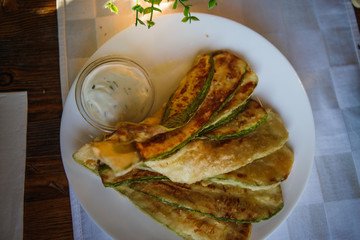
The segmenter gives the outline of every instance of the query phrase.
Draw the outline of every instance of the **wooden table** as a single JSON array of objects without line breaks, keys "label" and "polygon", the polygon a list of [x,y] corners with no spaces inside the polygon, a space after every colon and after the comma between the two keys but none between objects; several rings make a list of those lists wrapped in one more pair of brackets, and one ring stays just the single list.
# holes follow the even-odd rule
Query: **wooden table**
[{"label": "wooden table", "polygon": [[4,92],[11,91],[28,91],[28,118],[25,187],[24,202],[24,239],[73,239],[72,222],[67,179],[63,167],[60,153],[59,134],[62,105],[60,86],[58,41],[56,4],[56,0],[28,0],[24,1],[6,0],[1,0],[0,17],[0,91]]},{"label": "wooden table", "polygon": [[[28,119],[24,209],[24,239],[73,239],[72,224],[69,197],[68,184],[61,160],[59,141],[59,134],[62,106],[60,87],[58,43],[56,0],[0,0],[1,5],[0,12],[0,92],[19,91],[28,91]],[[358,23],[360,18],[360,10],[356,8]]]}]

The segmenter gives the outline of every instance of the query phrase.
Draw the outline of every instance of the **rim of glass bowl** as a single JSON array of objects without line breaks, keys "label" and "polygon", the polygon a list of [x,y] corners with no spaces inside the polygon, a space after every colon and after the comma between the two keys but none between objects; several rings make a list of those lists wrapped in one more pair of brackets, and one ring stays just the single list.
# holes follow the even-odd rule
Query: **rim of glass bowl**
[{"label": "rim of glass bowl", "polygon": [[94,70],[98,67],[104,64],[111,63],[116,63],[129,66],[134,67],[141,71],[145,78],[145,79],[149,85],[150,89],[152,93],[151,96],[149,109],[144,115],[145,118],[149,113],[153,107],[155,94],[154,93],[154,88],[149,76],[146,70],[134,60],[127,57],[114,55],[112,56],[108,56],[102,57],[90,63],[82,70],[77,79],[75,90],[75,99],[77,107],[80,113],[85,120],[92,126],[104,132],[111,132],[116,130],[116,126],[110,126],[100,123],[93,119],[86,109],[83,97],[82,90],[85,81],[87,76]]}]

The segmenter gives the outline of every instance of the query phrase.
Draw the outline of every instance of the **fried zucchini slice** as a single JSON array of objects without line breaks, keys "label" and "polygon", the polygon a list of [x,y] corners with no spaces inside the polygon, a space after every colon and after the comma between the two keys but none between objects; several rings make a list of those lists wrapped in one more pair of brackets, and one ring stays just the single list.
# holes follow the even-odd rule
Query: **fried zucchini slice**
[{"label": "fried zucchini slice", "polygon": [[[264,190],[275,187],[282,182],[286,180],[291,171],[294,159],[294,154],[288,146],[284,145],[282,148],[262,158],[256,160],[238,169],[228,173],[218,175],[201,181],[201,185],[207,185],[213,183],[238,186],[244,188],[248,188],[252,190]],[[115,176],[112,170],[108,168],[101,172],[100,175],[105,186],[112,187],[137,181],[170,181],[167,177],[153,171],[152,169],[138,166],[142,169],[136,168],[127,174],[120,176]]]},{"label": "fried zucchini slice", "polygon": [[[227,137],[230,138],[230,137],[239,136],[256,128],[260,123],[259,123],[267,114],[265,110],[260,105],[260,104],[253,100],[251,100],[246,109],[234,119],[229,123],[221,127],[214,131],[217,135],[213,136],[213,132],[208,133],[210,139],[223,139]],[[138,178],[145,181],[147,177],[149,181],[153,179],[167,179],[165,176],[161,177],[155,175],[158,173],[153,173],[155,174],[145,172],[143,173],[137,169],[124,176],[119,176],[115,175],[111,169],[108,169],[101,174],[104,185],[109,186],[113,185],[117,185],[127,181],[126,179]],[[151,170],[151,168],[147,168],[147,170]],[[156,176],[156,178],[152,177]],[[237,121],[234,123],[232,122]]]},{"label": "fried zucchini slice", "polygon": [[140,163],[140,157],[138,153],[135,148],[134,144],[130,143],[125,143],[114,141],[103,141],[101,142],[96,142],[92,143],[92,150],[97,159],[101,159],[101,163],[105,164],[111,168],[117,176],[125,174],[130,171],[134,168]]},{"label": "fried zucchini slice", "polygon": [[246,70],[246,62],[245,62],[229,52],[221,52],[214,55],[215,72],[214,77],[211,83],[210,89],[208,94],[194,115],[187,124],[172,131],[159,134],[144,142],[140,142],[136,143],[137,148],[142,158],[148,161],[155,160],[167,156],[181,148],[195,137],[197,133],[199,133],[204,125],[210,120],[213,115],[217,113],[225,106],[227,102],[231,100],[232,94],[236,88],[241,83],[242,77]]},{"label": "fried zucchini slice", "polygon": [[75,152],[72,157],[76,162],[85,167],[95,174],[98,175],[99,161],[97,158],[97,156],[93,153],[91,143],[90,143],[83,145],[80,149]]},{"label": "fried zucchini slice", "polygon": [[206,134],[201,137],[207,138],[213,140],[222,140],[230,138],[238,137],[247,133],[254,130],[264,122],[267,117],[267,112],[259,103],[254,100],[250,100],[245,109],[245,110],[235,116],[231,121],[224,125]]},{"label": "fried zucchini slice", "polygon": [[214,115],[204,128],[199,134],[200,137],[226,124],[232,120],[236,116],[240,113],[247,107],[248,101],[252,95],[258,83],[258,78],[256,74],[247,66],[247,70],[244,75],[243,80],[239,87],[234,92],[234,96],[217,115]]},{"label": "fried zucchini slice", "polygon": [[148,117],[139,123],[124,122],[120,122],[117,126],[117,130],[110,134],[105,137],[104,141],[112,141],[116,142],[116,141],[124,143],[137,142],[141,142],[147,140],[156,135],[162,133],[172,130],[161,125],[161,119],[163,115],[165,110],[165,106],[162,106],[159,110],[155,112],[152,116]]},{"label": "fried zucchini slice", "polygon": [[130,171],[134,168],[139,164],[141,160],[139,155],[137,152],[133,143],[124,143],[116,141],[94,141],[86,144],[73,154],[73,159],[79,164],[84,166],[97,175],[99,175],[99,167],[104,164],[108,166],[112,169],[114,175],[117,176],[123,175]]},{"label": "fried zucchini slice", "polygon": [[85,167],[95,174],[98,175],[98,170],[101,162],[99,160],[93,151],[92,146],[93,142],[99,142],[103,141],[106,136],[104,135],[100,135],[95,138],[94,138],[92,142],[85,144],[72,155],[73,159],[79,164]]},{"label": "fried zucchini slice", "polygon": [[128,185],[133,189],[148,195],[165,203],[181,208],[197,212],[225,221],[236,221],[246,223],[259,222],[270,218],[280,211],[283,207],[283,199],[280,185],[279,186],[266,190],[251,191],[253,190],[230,185],[212,184],[205,186],[199,183],[189,184],[176,183],[169,181],[152,181],[148,182],[133,182]]},{"label": "fried zucchini slice", "polygon": [[272,188],[276,186],[287,179],[291,171],[294,160],[294,154],[292,150],[288,147],[285,144],[282,148],[271,154],[260,159],[258,159],[249,164],[234,171],[224,174],[218,175],[214,177],[207,179],[208,182],[223,184],[228,184],[238,186],[245,188],[249,188],[252,190],[262,190]]},{"label": "fried zucchini slice", "polygon": [[103,171],[99,172],[99,174],[102,180],[102,183],[107,187],[115,187],[124,184],[128,184],[135,181],[157,181],[161,180],[165,181],[169,181],[170,180],[166,177],[149,169],[150,170],[144,170],[136,168],[133,169],[129,172],[125,174],[120,176],[116,176],[111,168],[107,167],[103,167]]},{"label": "fried zucchini slice", "polygon": [[162,125],[168,128],[177,128],[187,123],[195,113],[205,98],[210,88],[211,82],[213,78],[214,74],[214,62],[212,54],[204,54],[197,57],[193,66],[184,78],[183,78],[178,87],[175,91],[171,96],[166,105],[165,111],[162,120],[161,125]]},{"label": "fried zucchini slice", "polygon": [[228,222],[223,221],[192,211],[175,207],[157,200],[149,196],[133,190],[126,185],[122,185],[116,188],[116,190],[126,197],[137,207],[156,221],[169,229],[184,239],[193,240],[211,240],[215,239],[230,240],[237,239],[242,240],[246,240],[250,238],[252,225],[250,223]]},{"label": "fried zucchini slice", "polygon": [[170,130],[160,125],[161,120],[164,110],[164,105],[163,107],[140,123],[131,123],[125,122],[119,123],[117,130],[108,135],[100,135],[91,142],[84,145],[73,154],[73,159],[79,164],[84,166],[96,174],[98,174],[99,167],[104,164],[111,167],[113,176],[117,176],[125,174],[135,167],[141,160],[134,146],[134,141],[143,141],[155,135]]},{"label": "fried zucchini slice", "polygon": [[288,139],[288,133],[279,116],[272,112],[268,112],[268,118],[257,129],[247,134],[237,138],[222,141],[200,140],[197,139],[192,141],[175,153],[168,157],[157,161],[148,161],[144,162],[145,165],[166,176],[172,181],[191,184],[192,183],[222,174],[233,171],[255,160],[265,156],[281,148]]},{"label": "fried zucchini slice", "polygon": [[[263,157],[273,152],[282,147],[288,138],[288,133],[282,123],[278,116],[273,113],[269,113],[268,119],[259,127],[254,131],[235,139],[223,141],[197,140],[192,141],[183,148],[171,156],[161,160],[144,162],[145,166],[167,177],[176,182],[192,183],[236,170],[237,169],[250,163],[256,159]],[[109,146],[103,148],[103,150],[99,149],[99,155],[94,154],[94,149],[102,144],[109,144],[109,142],[99,142],[94,147],[89,144],[87,144],[74,154],[74,159],[91,170],[97,172],[100,157],[102,162],[109,165],[111,169],[106,171],[107,176],[103,175],[107,186],[117,182],[116,177],[123,175],[130,171],[134,167],[139,166],[140,162],[140,158],[137,154],[134,148],[130,147],[125,149],[122,154],[120,150],[116,150],[115,146],[120,143],[113,144],[113,150],[109,150]],[[118,167],[120,163],[126,165]],[[128,167],[129,163],[133,163],[133,165]],[[128,164],[124,163],[127,158]],[[126,159],[121,157],[126,155]]]}]

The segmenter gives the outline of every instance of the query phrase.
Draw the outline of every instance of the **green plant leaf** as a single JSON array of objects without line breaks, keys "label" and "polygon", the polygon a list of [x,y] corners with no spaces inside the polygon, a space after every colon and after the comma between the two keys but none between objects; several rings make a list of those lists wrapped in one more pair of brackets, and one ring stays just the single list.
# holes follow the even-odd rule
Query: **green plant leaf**
[{"label": "green plant leaf", "polygon": [[111,2],[109,3],[108,3],[103,7],[108,8],[112,11],[110,12],[113,12],[117,14],[118,12],[118,8]]},{"label": "green plant leaf", "polygon": [[149,29],[155,25],[155,22],[151,20],[148,20],[147,23]]},{"label": "green plant leaf", "polygon": [[153,7],[153,9],[152,7],[153,11],[163,12],[162,11],[162,10],[158,8]]},{"label": "green plant leaf", "polygon": [[209,0],[208,7],[210,9],[211,9],[216,6],[217,6],[217,1],[215,0]]},{"label": "green plant leaf", "polygon": [[111,12],[113,12],[117,14],[118,13],[118,9],[114,4],[110,4],[109,9],[110,7]]},{"label": "green plant leaf", "polygon": [[[155,11],[160,13],[163,11],[159,8],[154,7],[154,5],[159,5],[161,4],[163,0],[136,0],[136,4],[130,9],[136,12],[135,23],[135,27],[139,23],[142,25],[147,25],[149,29],[150,28],[156,24],[153,20],[153,15]],[[184,22],[199,21],[198,17],[192,16],[191,17],[190,9],[192,5],[188,4],[189,5],[185,4],[190,1],[188,0],[173,0],[172,10],[173,9],[177,9],[178,5],[181,4],[181,5],[184,9],[183,10],[184,18],[180,21]],[[105,8],[109,8],[111,12],[118,14],[119,10],[114,3],[114,2],[118,0],[110,0],[110,2],[104,5]],[[146,24],[141,20],[139,18],[139,13],[145,15],[150,13],[151,14],[147,21],[146,20]],[[209,0],[208,4],[208,8],[210,9],[218,5],[218,1],[216,0]],[[142,5],[143,2],[151,4],[151,6],[149,7],[144,8]],[[168,3],[171,0],[167,0]],[[219,1],[222,2],[222,0]]]},{"label": "green plant leaf", "polygon": [[184,11],[183,12],[185,17],[188,17],[189,16],[190,8],[189,6],[185,6],[184,9]]},{"label": "green plant leaf", "polygon": [[178,4],[178,0],[175,0],[173,4],[172,9],[176,9]]},{"label": "green plant leaf", "polygon": [[192,21],[201,21],[195,16],[191,16],[190,19]]},{"label": "green plant leaf", "polygon": [[143,14],[145,15],[150,13],[154,10],[153,9],[152,7],[148,7],[144,9]]},{"label": "green plant leaf", "polygon": [[132,10],[137,11],[140,13],[143,13],[144,9],[141,5],[138,4],[134,6],[133,5]]},{"label": "green plant leaf", "polygon": [[189,21],[190,18],[187,16],[185,17],[180,21],[185,22]]},{"label": "green plant leaf", "polygon": [[138,21],[141,25],[145,25],[145,23],[141,20],[138,18],[137,19],[137,23]]}]

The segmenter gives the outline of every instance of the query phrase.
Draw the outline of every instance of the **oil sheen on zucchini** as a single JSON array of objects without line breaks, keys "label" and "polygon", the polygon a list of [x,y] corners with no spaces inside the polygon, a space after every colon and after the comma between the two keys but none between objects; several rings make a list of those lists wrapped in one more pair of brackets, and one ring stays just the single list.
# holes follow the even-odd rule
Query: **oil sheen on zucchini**
[{"label": "oil sheen on zucchini", "polygon": [[287,179],[291,171],[294,160],[294,153],[285,144],[283,147],[275,152],[264,157],[256,160],[249,164],[231,172],[215,176],[206,180],[211,183],[216,183],[228,185],[234,185],[255,190],[262,190],[272,188],[276,186]]},{"label": "oil sheen on zucchini", "polygon": [[267,112],[259,103],[254,100],[250,100],[245,109],[239,114],[238,114],[226,124],[219,127],[212,131],[207,133],[202,137],[214,140],[222,140],[235,137],[238,137],[254,130],[263,123],[267,116]]},{"label": "oil sheen on zucchini", "polygon": [[92,146],[93,143],[103,141],[105,136],[103,135],[99,135],[91,142],[84,145],[73,154],[72,156],[75,161],[81,165],[85,167],[95,174],[98,175],[98,169],[100,165],[100,160],[99,162],[98,158],[93,151]]},{"label": "oil sheen on zucchini", "polygon": [[283,199],[280,185],[271,189],[254,191],[236,186],[217,184],[211,184],[204,186],[199,183],[191,184],[186,184],[176,183],[169,181],[153,181],[149,182],[133,182],[128,185],[133,189],[148,195],[167,204],[207,215],[223,221],[235,221],[247,223],[257,222],[271,218],[283,208]]},{"label": "oil sheen on zucchini", "polygon": [[[126,131],[120,131],[120,127],[116,133],[114,133],[104,141],[93,142],[85,145],[74,154],[74,159],[81,164],[87,167],[92,171],[96,170],[99,160],[103,163],[107,164],[112,167],[112,171],[108,170],[107,174],[115,176],[110,178],[119,177],[126,166],[118,165],[120,156],[122,159],[119,163],[125,163],[127,158],[128,164],[139,162],[140,160],[134,149],[134,153],[132,155],[127,148],[131,148],[132,144],[130,139],[144,139],[153,133],[150,126],[153,125],[135,124],[126,124]],[[213,134],[212,132],[208,133],[208,136],[203,136],[211,139],[224,139],[227,137],[239,136],[244,133],[254,129],[259,123],[256,121],[259,117],[261,111],[258,104],[253,100],[246,106],[245,110],[227,124],[218,128],[215,131],[218,135]],[[129,145],[123,152],[118,146],[122,145]],[[155,114],[151,121],[157,123],[154,119],[158,119]],[[121,143],[123,139],[125,143]],[[252,121],[253,126],[250,125]],[[96,151],[99,154],[95,154]]]},{"label": "oil sheen on zucchini", "polygon": [[98,173],[100,176],[105,187],[115,187],[124,184],[128,184],[135,181],[168,181],[170,180],[166,177],[160,174],[150,170],[143,170],[135,168],[133,169],[129,172],[125,174],[120,176],[116,176],[111,168],[109,168],[109,167]]},{"label": "oil sheen on zucchini", "polygon": [[231,100],[232,94],[236,87],[241,83],[242,77],[246,70],[246,62],[245,62],[229,52],[222,52],[214,54],[215,73],[211,84],[210,89],[208,94],[194,115],[187,124],[172,131],[156,135],[147,141],[138,143],[136,145],[139,152],[143,159],[148,160],[155,160],[169,155],[179,149],[195,137],[206,123],[210,120],[212,116],[225,106],[227,102]]},{"label": "oil sheen on zucchini", "polygon": [[160,224],[166,227],[182,238],[190,240],[211,240],[215,239],[230,240],[236,239],[241,240],[246,240],[250,238],[252,225],[248,223],[232,222],[227,222],[216,219],[206,215],[169,205],[155,199],[147,195],[133,190],[126,185],[121,185],[115,189],[126,197],[137,207]]},{"label": "oil sheen on zucchini", "polygon": [[243,77],[242,83],[240,84],[234,92],[232,98],[218,114],[214,114],[208,123],[204,127],[198,135],[204,135],[223,125],[227,123],[237,115],[244,110],[248,102],[248,100],[252,95],[258,83],[258,78],[256,74],[251,70],[249,66],[247,66],[247,70]]},{"label": "oil sheen on zucchini", "polygon": [[[219,129],[213,130],[219,135],[212,134],[213,132],[208,133],[209,137],[205,136],[204,138],[217,139],[222,139],[239,136],[249,132],[253,130],[262,123],[267,115],[266,110],[261,107],[261,105],[254,100],[250,100],[244,111],[242,112],[227,124],[218,128]],[[153,180],[165,179],[169,179],[164,176],[160,178],[159,173],[151,172],[151,168],[145,166],[139,165],[138,168],[144,169],[149,171],[143,171],[139,169],[134,169],[129,173],[122,176],[116,176],[111,169],[109,169],[101,175],[104,184],[108,186],[119,184],[121,184],[130,180],[132,181],[137,180],[144,181],[147,179],[148,181]],[[234,184],[235,183],[235,179],[228,179],[228,183],[234,180]],[[240,185],[245,183],[239,182],[235,184]],[[216,178],[219,182],[221,180],[214,177],[214,182]],[[226,181],[225,177],[222,181]]]},{"label": "oil sheen on zucchini", "polygon": [[268,112],[268,118],[259,127],[247,134],[239,137],[221,141],[217,141],[198,139],[192,141],[178,151],[166,158],[155,161],[146,161],[145,165],[166,176],[173,181],[190,184],[211,177],[233,171],[255,160],[263,157],[281,148],[288,139],[288,133],[279,116],[272,112]]},{"label": "oil sheen on zucchini", "polygon": [[110,134],[105,137],[104,141],[116,141],[124,143],[137,142],[141,142],[146,140],[150,138],[155,135],[166,132],[172,130],[161,125],[161,120],[165,110],[165,106],[162,107],[152,115],[143,120],[142,122],[138,123],[124,122],[120,122],[117,126],[117,130]]},{"label": "oil sheen on zucchini", "polygon": [[93,153],[91,143],[90,143],[83,145],[80,149],[75,152],[72,157],[76,162],[85,167],[95,174],[98,174],[99,161],[97,160],[97,156]]},{"label": "oil sheen on zucchini", "polygon": [[[282,182],[286,180],[291,171],[294,158],[294,153],[285,144],[282,148],[262,158],[256,160],[240,168],[228,173],[218,175],[201,181],[201,184],[206,185],[213,183],[217,183],[227,185],[232,185],[253,190],[263,190],[275,187]],[[136,168],[124,175],[120,176],[115,176],[113,172],[110,168],[107,168],[103,171],[98,171],[101,177],[104,185],[108,187],[115,187],[122,184],[128,184],[132,182],[143,181],[170,181],[170,179],[156,172],[149,168],[144,168],[140,169]]]},{"label": "oil sheen on zucchini", "polygon": [[171,96],[168,102],[167,102],[161,124],[162,125],[167,128],[177,128],[187,123],[195,113],[202,102],[205,98],[210,88],[211,82],[213,78],[214,72],[214,62],[212,54],[204,54],[197,57],[193,66],[181,82],[175,92]]},{"label": "oil sheen on zucchini", "polygon": [[117,176],[125,174],[131,170],[140,161],[140,157],[137,153],[133,141],[144,141],[157,134],[165,132],[170,130],[160,125],[162,115],[164,111],[164,106],[162,108],[140,123],[131,123],[125,122],[119,123],[117,130],[108,135],[100,135],[91,142],[84,145],[78,150],[73,155],[74,160],[87,168],[96,174],[98,174],[98,168],[100,164],[105,164],[112,169],[111,175]]}]

